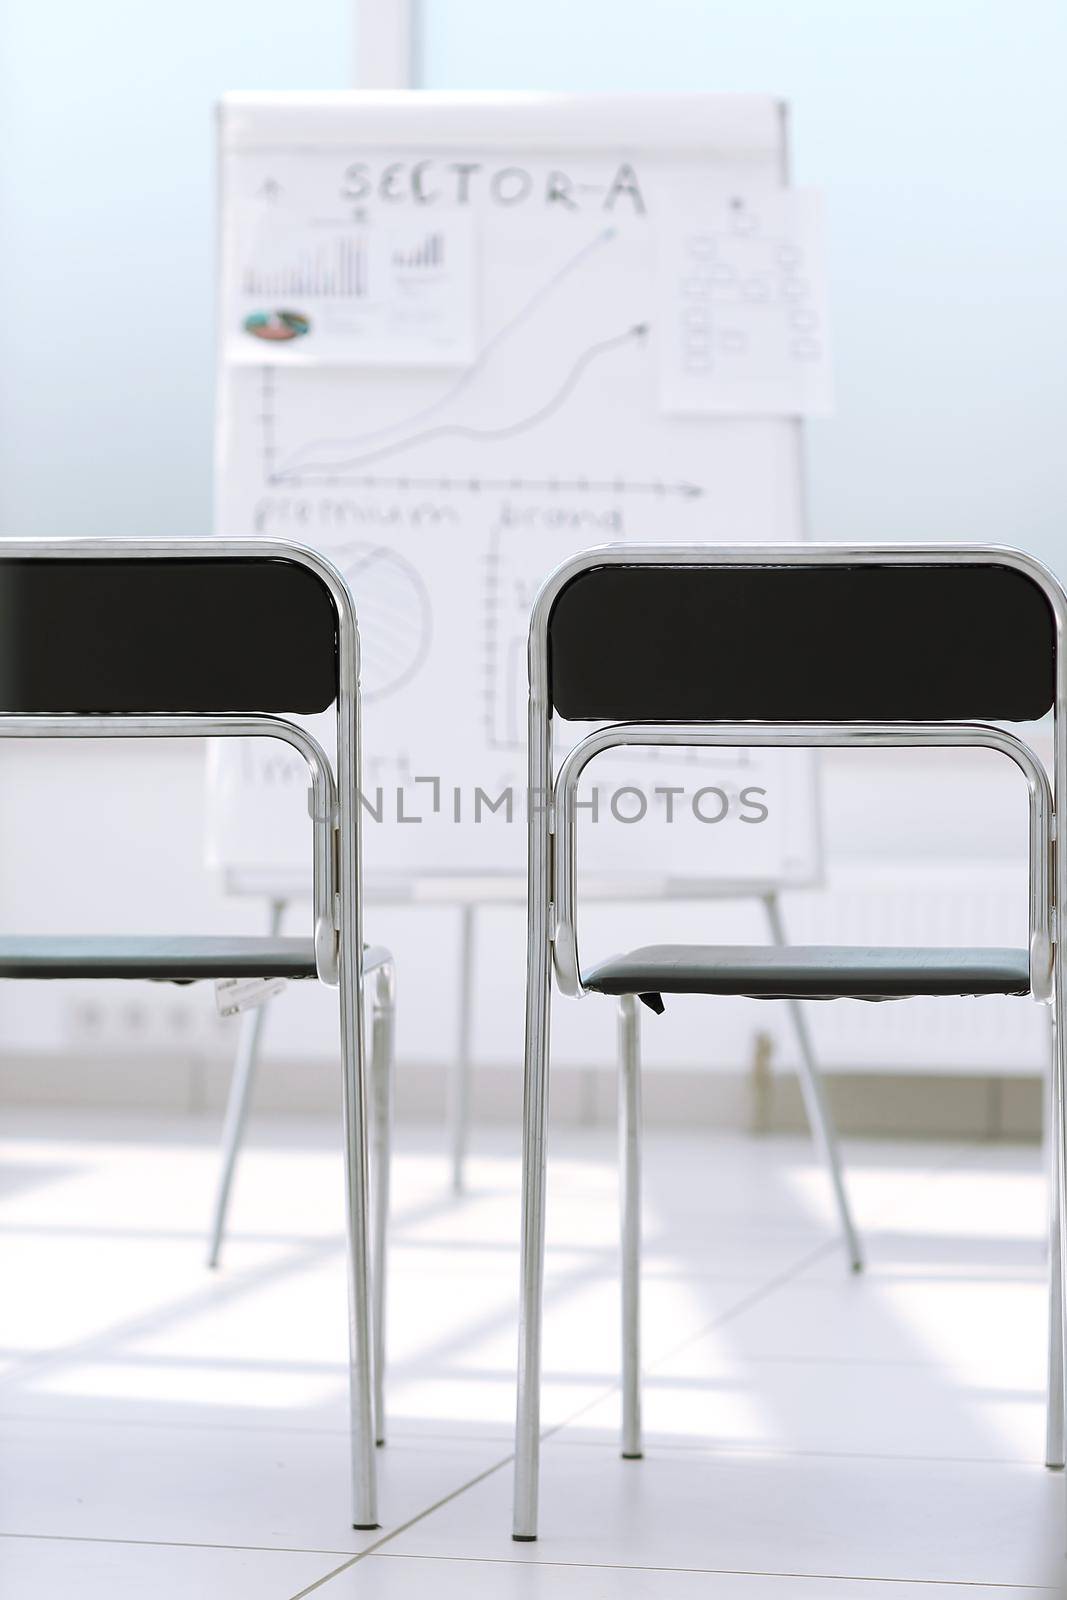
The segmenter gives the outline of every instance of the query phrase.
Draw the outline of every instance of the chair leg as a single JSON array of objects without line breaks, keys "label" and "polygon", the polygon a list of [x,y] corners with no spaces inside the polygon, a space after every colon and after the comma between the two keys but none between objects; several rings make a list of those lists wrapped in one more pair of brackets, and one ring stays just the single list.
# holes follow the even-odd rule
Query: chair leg
[{"label": "chair leg", "polygon": [[[242,1142],[258,1065],[267,1014],[271,1001],[248,1012],[242,1017],[222,1136],[222,1165],[214,1202],[207,1266],[218,1268],[225,1231],[237,1159]],[[271,902],[269,929],[271,936],[278,936],[286,903],[275,899]]]},{"label": "chair leg", "polygon": [[545,1176],[548,1122],[549,990],[549,960],[546,915],[542,937],[531,940],[532,952],[528,968],[523,1117],[520,1313],[513,1521],[513,1539],[525,1543],[537,1538],[540,1440],[540,1391],[545,1228]]},{"label": "chair leg", "polygon": [[395,1054],[395,967],[389,963],[376,971],[372,1023],[371,1070],[373,1097],[373,1259],[372,1266],[375,1368],[375,1422],[376,1444],[381,1447],[385,1442],[384,1374],[385,1370],[385,1319],[392,1110]]},{"label": "chair leg", "polygon": [[339,979],[342,1067],[342,1097],[349,1323],[349,1393],[350,1439],[354,1528],[364,1531],[378,1527],[374,1400],[374,1346],[368,1217],[367,1091],[363,1029],[361,951],[358,941],[342,937]]},{"label": "chair leg", "polygon": [[640,1354],[641,1157],[640,1021],[637,1002],[633,996],[620,997],[618,1017],[619,1058],[619,1108],[623,1413],[621,1453],[624,1459],[640,1459],[643,1455],[641,1417]]},{"label": "chair leg", "polygon": [[1046,1164],[1049,1186],[1049,1318],[1046,1438],[1046,1466],[1061,1470],[1065,1464],[1065,1392],[1063,1218],[1063,1189],[1060,1172],[1063,1155],[1060,1122],[1064,1076],[1060,1056],[1055,1005],[1050,1008],[1050,1085],[1046,1105]]},{"label": "chair leg", "polygon": [[[800,1081],[810,1128],[830,1177],[851,1271],[861,1272],[864,1264],[862,1248],[852,1217],[838,1151],[836,1133],[802,1006],[796,999],[786,1001],[799,1050],[801,1063]],[[787,943],[779,905],[776,895],[764,896],[764,906],[773,941],[781,946]]]},{"label": "chair leg", "polygon": [[449,1081],[448,1130],[452,1172],[451,1177],[453,1194],[462,1195],[465,1184],[465,1165],[469,1136],[471,1057],[474,1007],[475,941],[476,906],[466,902],[461,910],[461,929],[458,1036]]}]

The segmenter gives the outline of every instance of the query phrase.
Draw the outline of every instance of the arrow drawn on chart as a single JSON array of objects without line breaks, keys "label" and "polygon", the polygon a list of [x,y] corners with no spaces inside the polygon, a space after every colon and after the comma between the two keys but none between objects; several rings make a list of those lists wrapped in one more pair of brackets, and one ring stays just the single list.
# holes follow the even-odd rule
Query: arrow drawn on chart
[{"label": "arrow drawn on chart", "polygon": [[347,449],[372,442],[405,427],[413,426],[436,414],[457,398],[481,372],[497,346],[519,327],[556,288],[593,253],[616,237],[617,229],[610,227],[600,231],[588,241],[524,302],[511,318],[488,339],[476,356],[474,361],[442,395],[421,409],[392,423],[359,433],[349,433],[344,438],[320,439],[307,443],[295,451],[285,471],[296,468],[310,451],[325,449]]},{"label": "arrow drawn on chart", "polygon": [[[701,497],[705,492],[702,486],[686,481],[669,482],[661,480],[634,481],[620,478],[596,480],[587,479],[503,477],[491,478],[478,476],[462,478],[361,475],[315,479],[320,483],[340,483],[347,487],[409,491],[450,491],[476,493],[484,491],[497,491],[580,494],[585,493],[616,495],[634,494],[669,495],[689,499]],[[286,474],[285,482],[298,487],[303,480],[299,473]]]},{"label": "arrow drawn on chart", "polygon": [[284,483],[293,472],[304,478],[324,472],[335,473],[385,459],[403,450],[447,438],[464,439],[479,442],[496,442],[514,437],[542,423],[565,403],[590,365],[600,357],[631,342],[642,342],[648,333],[648,324],[642,323],[591,346],[580,355],[560,387],[552,397],[527,417],[499,428],[482,429],[460,424],[443,424],[330,464],[316,463],[303,468],[284,469],[274,475],[272,483]]}]

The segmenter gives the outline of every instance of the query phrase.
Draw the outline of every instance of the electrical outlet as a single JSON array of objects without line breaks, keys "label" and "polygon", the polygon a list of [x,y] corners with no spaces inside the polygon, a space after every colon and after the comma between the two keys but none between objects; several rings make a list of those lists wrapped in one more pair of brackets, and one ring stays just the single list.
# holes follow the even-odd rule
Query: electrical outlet
[{"label": "electrical outlet", "polygon": [[97,985],[69,998],[64,1009],[64,1031],[68,1048],[90,1055],[196,1056],[229,1054],[233,1046],[233,1024],[218,1017],[209,984],[166,991],[161,984],[157,994],[153,985]]}]

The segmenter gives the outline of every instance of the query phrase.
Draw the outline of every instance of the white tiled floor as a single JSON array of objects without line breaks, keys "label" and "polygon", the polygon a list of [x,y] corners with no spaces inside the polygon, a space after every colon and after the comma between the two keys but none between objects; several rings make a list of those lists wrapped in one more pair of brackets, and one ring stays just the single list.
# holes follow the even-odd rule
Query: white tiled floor
[{"label": "white tiled floor", "polygon": [[353,1534],[347,1512],[344,1285],[337,1138],[328,1123],[260,1124],[240,1176],[231,1241],[220,1273],[203,1269],[204,1229],[215,1167],[214,1129],[192,1121],[39,1111],[5,1114],[0,1221],[0,1597],[268,1600],[436,1597],[664,1600],[912,1600],[969,1589],[994,1597],[1061,1591],[1064,1479],[1044,1471],[1044,1195],[1036,1149],[860,1144],[847,1149],[853,1195],[872,1263],[863,1278],[845,1274],[822,1175],[803,1141],[652,1135],[646,1155],[645,1462],[621,1462],[618,1451],[614,1140],[601,1133],[555,1137],[551,1164],[541,1540],[518,1546],[509,1539],[510,1439],[514,1391],[518,1162],[513,1138],[482,1134],[466,1199],[449,1196],[438,1134],[402,1132],[398,1140],[390,1294],[390,1443],[380,1455],[384,1525],[380,1534]]}]

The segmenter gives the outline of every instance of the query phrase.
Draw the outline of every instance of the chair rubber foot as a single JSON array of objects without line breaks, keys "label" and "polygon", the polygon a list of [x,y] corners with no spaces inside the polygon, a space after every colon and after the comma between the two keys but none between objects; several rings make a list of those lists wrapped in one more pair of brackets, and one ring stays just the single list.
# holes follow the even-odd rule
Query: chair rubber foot
[{"label": "chair rubber foot", "polygon": [[375,1442],[376,1448],[384,1448],[386,1444],[386,1440],[383,1436],[383,1438],[378,1438]]},{"label": "chair rubber foot", "polygon": [[1046,1469],[1052,1471],[1064,1471],[1064,1462],[1056,1462],[1045,1462]]},{"label": "chair rubber foot", "polygon": [[373,1531],[378,1530],[382,1525],[378,1522],[365,1524],[352,1524],[354,1531]]},{"label": "chair rubber foot", "polygon": [[865,1265],[863,1261],[853,1261],[850,1266],[850,1270],[853,1275],[858,1275],[863,1273]]},{"label": "chair rubber foot", "polygon": [[536,1542],[538,1535],[528,1535],[513,1533],[512,1538],[513,1542]]},{"label": "chair rubber foot", "polygon": [[626,1460],[640,1460],[644,1459],[644,1453],[642,1449],[641,1451],[630,1452],[624,1451],[620,1452],[621,1459]]}]

